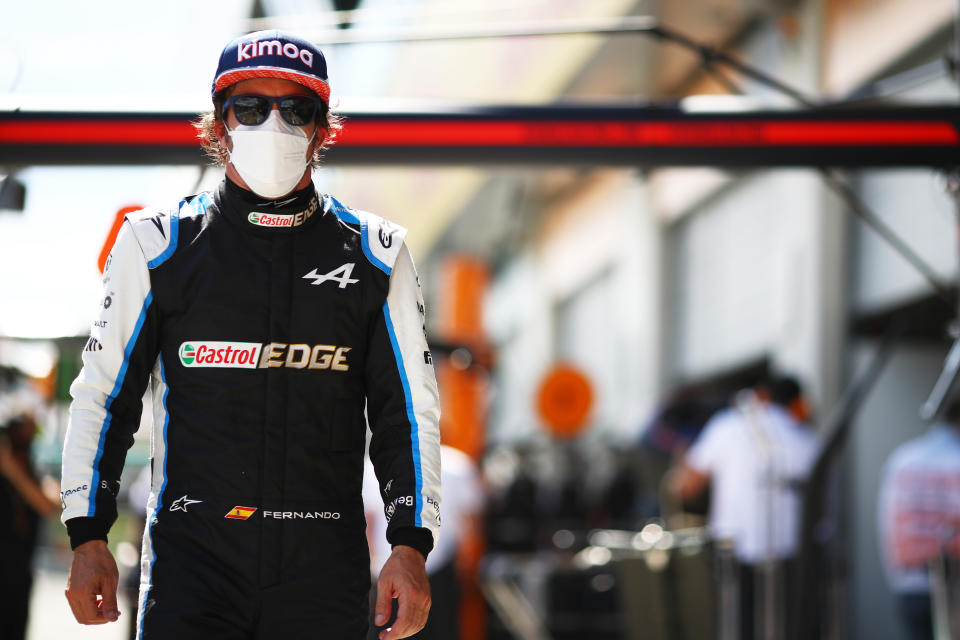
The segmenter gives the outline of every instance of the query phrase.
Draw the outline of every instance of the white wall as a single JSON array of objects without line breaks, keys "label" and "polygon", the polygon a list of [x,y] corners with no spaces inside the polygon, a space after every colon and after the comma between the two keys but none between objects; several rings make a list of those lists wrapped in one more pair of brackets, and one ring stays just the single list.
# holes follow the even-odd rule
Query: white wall
[{"label": "white wall", "polygon": [[710,376],[766,356],[777,369],[799,375],[819,404],[834,400],[840,367],[837,345],[843,332],[845,266],[843,258],[843,223],[824,201],[824,189],[816,172],[805,170],[783,170],[753,174],[731,184],[674,226],[670,265],[672,276],[669,303],[671,312],[669,373],[672,380],[681,381]]},{"label": "white wall", "polygon": [[527,441],[537,430],[537,420],[535,415],[533,398],[536,391],[536,374],[544,371],[551,356],[552,338],[548,299],[542,293],[535,264],[530,255],[522,255],[492,280],[484,308],[484,317],[489,339],[496,349],[497,359],[493,382],[492,408],[487,434],[489,443]]},{"label": "white wall", "polygon": [[[954,204],[945,191],[943,179],[931,170],[884,170],[861,173],[857,182],[859,194],[882,221],[933,269],[944,283],[951,284],[957,269],[957,221]],[[864,223],[857,221],[855,236],[857,247],[852,295],[855,311],[865,313],[886,309],[908,300],[931,294],[931,287],[915,269]]]},{"label": "white wall", "polygon": [[639,175],[631,171],[611,171],[611,178],[563,216],[561,222],[493,281],[485,312],[490,337],[500,349],[495,409],[490,437],[497,441],[529,438],[540,429],[533,407],[536,390],[545,371],[560,358],[579,366],[592,380],[596,397],[590,435],[618,440],[633,440],[659,394],[660,348],[660,230],[646,206],[646,193]]}]

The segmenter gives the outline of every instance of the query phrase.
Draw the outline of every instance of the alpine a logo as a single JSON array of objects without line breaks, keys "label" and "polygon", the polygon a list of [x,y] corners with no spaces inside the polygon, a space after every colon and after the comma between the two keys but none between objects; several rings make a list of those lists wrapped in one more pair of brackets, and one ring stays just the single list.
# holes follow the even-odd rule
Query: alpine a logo
[{"label": "alpine a logo", "polygon": [[319,285],[327,281],[332,281],[337,282],[339,288],[344,289],[350,284],[358,283],[359,280],[351,277],[356,263],[346,263],[325,274],[320,274],[316,267],[310,272],[301,277],[304,279],[312,279],[311,285]]},{"label": "alpine a logo", "polygon": [[301,50],[298,46],[292,43],[284,43],[278,40],[270,40],[268,41],[254,41],[250,43],[242,44],[238,45],[238,54],[237,61],[241,62],[266,55],[278,56],[282,55],[291,59],[298,59],[308,66],[312,68],[313,62],[313,53],[306,49]]},{"label": "alpine a logo", "polygon": [[257,368],[262,348],[261,343],[237,342],[187,341],[181,344],[179,351],[180,361],[184,367],[251,368]]},{"label": "alpine a logo", "polygon": [[281,367],[295,369],[328,370],[342,372],[348,371],[347,353],[351,351],[351,347],[332,345],[291,344],[275,342],[266,344],[242,342],[188,341],[182,343],[179,349],[179,356],[182,366],[189,368],[205,367],[214,368],[242,368],[249,369]]},{"label": "alpine a logo", "polygon": [[248,221],[252,224],[257,226],[275,228],[288,228],[300,226],[312,217],[319,207],[319,203],[318,198],[314,197],[307,208],[294,214],[272,214],[264,212],[251,212],[248,216]]}]

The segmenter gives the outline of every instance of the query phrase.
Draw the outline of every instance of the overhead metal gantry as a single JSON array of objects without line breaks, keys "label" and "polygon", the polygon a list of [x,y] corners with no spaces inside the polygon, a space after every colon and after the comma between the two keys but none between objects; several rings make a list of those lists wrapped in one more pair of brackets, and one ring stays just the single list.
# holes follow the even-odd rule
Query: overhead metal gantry
[{"label": "overhead metal gantry", "polygon": [[[780,167],[813,166],[840,167],[950,167],[960,162],[960,111],[956,105],[864,108],[830,107],[785,111],[694,112],[675,107],[576,106],[444,108],[435,110],[345,113],[345,125],[337,144],[326,153],[328,165],[525,165]],[[71,165],[188,165],[205,163],[193,125],[198,113],[174,113],[0,110],[0,166]]]}]

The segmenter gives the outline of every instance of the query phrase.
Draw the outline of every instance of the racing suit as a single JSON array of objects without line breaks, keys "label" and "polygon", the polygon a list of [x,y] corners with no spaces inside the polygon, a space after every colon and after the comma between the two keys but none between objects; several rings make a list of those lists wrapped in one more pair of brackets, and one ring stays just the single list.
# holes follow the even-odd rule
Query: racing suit
[{"label": "racing suit", "polygon": [[349,209],[330,196],[318,196],[312,185],[277,203],[265,202],[226,179],[217,190],[188,198],[169,211],[147,211],[127,216],[104,272],[104,298],[83,354],[83,369],[71,388],[73,399],[63,458],[63,516],[73,546],[105,537],[117,515],[116,500],[124,458],[139,424],[143,395],[149,382],[152,393],[152,486],[141,558],[142,574],[138,613],[141,638],[158,638],[363,637],[368,616],[369,565],[361,491],[367,420],[372,433],[369,450],[389,520],[388,541],[429,553],[439,529],[439,403],[432,359],[425,338],[423,301],[413,263],[404,243],[405,229],[370,214]]}]

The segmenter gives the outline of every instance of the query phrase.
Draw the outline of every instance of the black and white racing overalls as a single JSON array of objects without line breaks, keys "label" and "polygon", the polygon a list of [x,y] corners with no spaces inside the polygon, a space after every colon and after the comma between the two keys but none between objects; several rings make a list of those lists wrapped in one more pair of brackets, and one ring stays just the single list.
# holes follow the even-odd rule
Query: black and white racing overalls
[{"label": "black and white racing overalls", "polygon": [[149,382],[152,392],[152,484],[143,549],[139,613],[142,638],[361,638],[366,627],[369,568],[361,490],[367,421],[372,433],[369,450],[390,522],[387,535],[391,543],[408,545],[428,554],[439,526],[439,404],[434,370],[425,337],[423,300],[413,262],[404,243],[405,229],[370,214],[349,209],[330,196],[318,196],[313,186],[271,204],[225,180],[216,191],[202,193],[167,211],[144,211],[129,215],[115,243],[104,276],[104,298],[83,354],[83,369],[71,389],[73,398],[63,460],[63,516],[74,547],[90,539],[104,539],[116,516],[120,473],[140,420],[142,397]]}]

